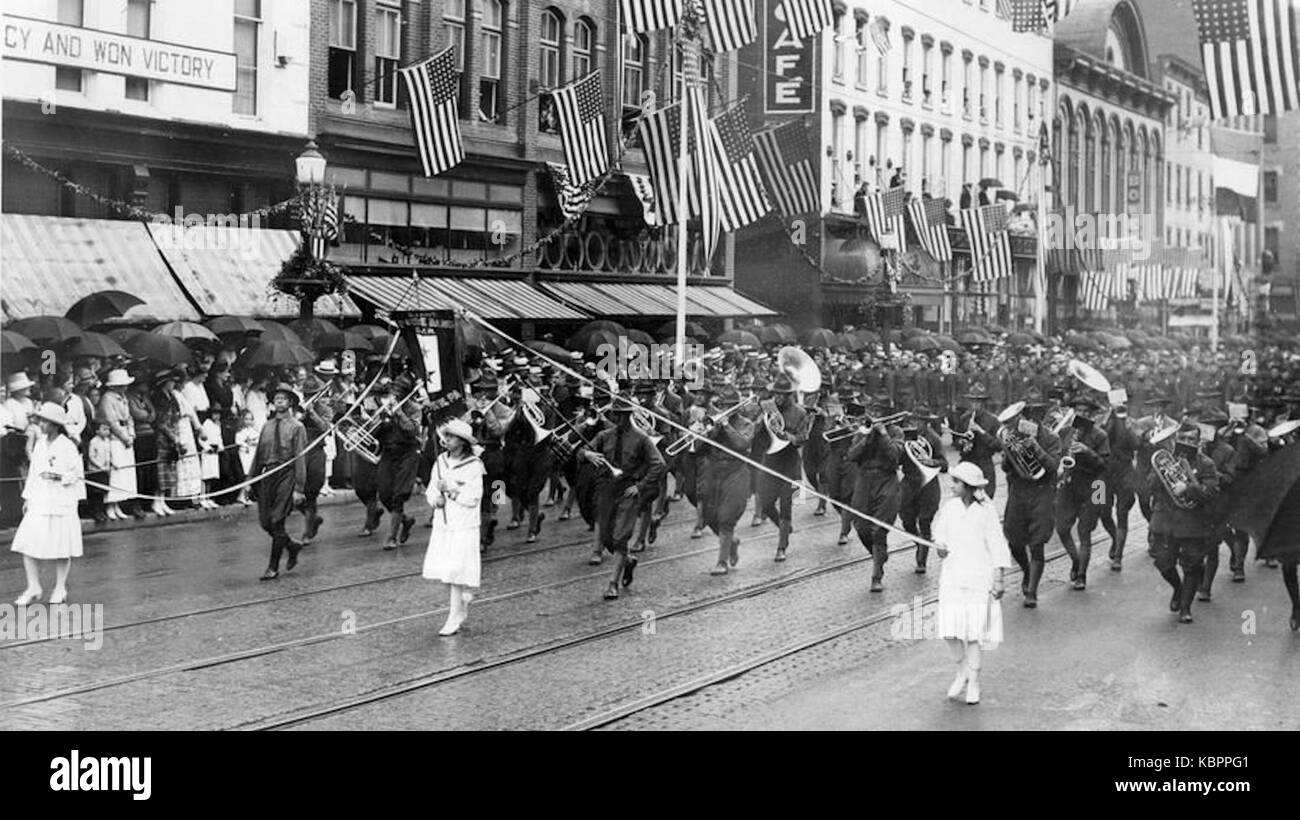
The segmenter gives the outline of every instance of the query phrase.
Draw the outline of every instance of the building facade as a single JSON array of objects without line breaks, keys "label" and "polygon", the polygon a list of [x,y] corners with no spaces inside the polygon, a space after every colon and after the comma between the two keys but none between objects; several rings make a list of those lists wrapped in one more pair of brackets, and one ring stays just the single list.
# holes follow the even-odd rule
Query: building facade
[{"label": "building facade", "polygon": [[[820,272],[780,246],[784,237],[769,228],[748,233],[736,276],[743,287],[770,299],[783,293],[790,312],[829,325],[861,321],[860,308],[879,289],[881,253],[862,228],[860,196],[892,186],[897,178],[913,197],[930,196],[949,199],[959,273],[967,263],[956,227],[964,185],[993,178],[1018,195],[1021,212],[1033,212],[1040,187],[1037,164],[1039,126],[1052,101],[1052,42],[1045,34],[1015,33],[993,0],[962,0],[937,6],[892,0],[885,2],[835,2],[833,26],[801,51],[780,38],[773,0],[759,0],[760,17],[769,27],[742,59],[741,90],[749,95],[751,118],[756,128],[798,119],[807,124],[810,143],[816,147],[822,212],[806,249],[820,264]],[[993,320],[1032,314],[1033,230],[1015,239],[1017,274],[978,295],[942,284],[953,273],[914,248],[902,255],[900,285],[908,309],[898,311],[895,319],[936,328],[981,313]],[[803,91],[804,110],[786,112],[787,105],[773,99],[773,74],[787,69],[783,59],[807,61],[812,80]],[[797,293],[785,287],[792,266],[800,286]]]}]

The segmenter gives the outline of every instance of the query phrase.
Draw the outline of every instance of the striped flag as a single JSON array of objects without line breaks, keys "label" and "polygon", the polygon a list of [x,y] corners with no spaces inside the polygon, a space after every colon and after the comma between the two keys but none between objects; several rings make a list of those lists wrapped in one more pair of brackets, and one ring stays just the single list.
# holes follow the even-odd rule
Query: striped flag
[{"label": "striped flag", "polygon": [[769,193],[777,208],[787,217],[813,212],[820,212],[820,199],[812,150],[802,123],[795,121],[754,135],[755,154]]},{"label": "striped flag", "polygon": [[566,220],[571,220],[582,214],[594,196],[595,186],[589,183],[581,185],[573,183],[567,165],[547,161],[546,166],[556,194],[560,209]]},{"label": "striped flag", "polygon": [[1012,31],[1017,32],[1036,32],[1041,31],[1047,27],[1049,13],[1044,0],[1008,0],[1010,7],[1008,16],[1012,21]]},{"label": "striped flag", "polygon": [[915,231],[922,246],[936,262],[952,261],[952,249],[946,222],[946,210],[942,199],[913,199],[907,207]]},{"label": "striped flag", "polygon": [[1104,279],[1105,274],[1098,272],[1086,272],[1079,278],[1079,290],[1078,301],[1085,309],[1095,312],[1103,311],[1109,306],[1108,287]]},{"label": "striped flag", "polygon": [[715,52],[734,51],[757,39],[757,26],[753,0],[703,0],[705,20]]},{"label": "striped flag", "polygon": [[885,20],[882,16],[877,15],[869,25],[869,32],[872,40],[878,52],[882,55],[887,55],[891,49],[891,42],[888,29]]},{"label": "striped flag", "polygon": [[757,220],[772,209],[760,178],[753,150],[753,143],[746,119],[743,105],[737,104],[716,116],[709,123],[710,138],[717,161],[722,230],[732,232]]},{"label": "striped flag", "polygon": [[415,65],[399,70],[407,91],[415,142],[426,177],[436,176],[455,166],[465,158],[459,125],[457,77],[454,48],[450,47],[441,53]]},{"label": "striped flag", "polygon": [[1045,14],[1048,20],[1058,22],[1070,13],[1073,9],[1082,0],[1042,0]]},{"label": "striped flag", "polygon": [[567,165],[570,170],[573,184],[581,186],[605,174],[610,166],[607,142],[599,71],[595,71],[585,77],[554,92],[553,96],[558,116],[559,128]]},{"label": "striped flag", "polygon": [[[679,188],[684,182],[680,178],[678,165],[681,127],[682,106],[680,102],[664,108],[659,108],[644,115],[638,125],[661,225],[678,224],[677,206]],[[688,136],[688,155],[694,144]]]},{"label": "striped flag", "polygon": [[973,282],[993,281],[1011,275],[1013,271],[1006,209],[1001,203],[963,210],[961,215],[965,229],[969,237],[973,270]]},{"label": "striped flag", "polygon": [[321,189],[311,189],[302,201],[301,221],[304,240],[308,242],[312,257],[318,259],[324,259],[331,242],[339,237],[339,216],[337,196],[333,190]]},{"label": "striped flag", "polygon": [[703,90],[699,88],[690,88],[687,92],[686,99],[689,109],[691,145],[700,146],[692,153],[687,151],[693,162],[688,187],[688,195],[693,213],[701,219],[706,264],[712,258],[721,229],[720,174],[718,166],[721,160],[708,141],[709,125],[707,106]]},{"label": "striped flag", "polygon": [[781,0],[785,21],[789,27],[791,36],[797,41],[801,41],[820,32],[832,24],[833,16],[831,0]]},{"label": "striped flag", "polygon": [[1193,0],[1213,119],[1244,115],[1275,114],[1300,107],[1300,87],[1296,84],[1300,73],[1300,57],[1297,53],[1296,15],[1292,0]]},{"label": "striped flag", "polygon": [[675,27],[680,20],[683,12],[683,0],[620,0],[623,25],[629,33],[645,33]]},{"label": "striped flag", "polygon": [[885,235],[897,236],[896,250],[906,251],[903,214],[905,208],[906,196],[905,189],[901,186],[866,196],[866,217],[869,231],[883,249],[886,245]]},{"label": "striped flag", "polygon": [[625,172],[634,192],[643,209],[643,218],[646,225],[652,228],[662,225],[661,217],[656,204],[653,184],[648,176],[630,172]]}]

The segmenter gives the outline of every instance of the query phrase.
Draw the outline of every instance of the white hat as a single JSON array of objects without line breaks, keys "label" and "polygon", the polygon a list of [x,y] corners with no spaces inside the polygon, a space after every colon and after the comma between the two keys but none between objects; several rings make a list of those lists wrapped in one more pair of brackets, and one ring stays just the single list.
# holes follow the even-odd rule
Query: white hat
[{"label": "white hat", "polygon": [[452,436],[459,438],[463,440],[472,447],[478,443],[473,434],[472,429],[469,424],[462,420],[458,419],[453,419],[437,429],[441,440],[445,441],[447,437]]},{"label": "white hat", "polygon": [[335,360],[331,358],[322,361],[315,366],[315,373],[322,375],[338,375],[338,368]]},{"label": "white hat", "polygon": [[31,388],[35,386],[26,373],[20,371],[9,378],[7,388],[10,392]]},{"label": "white hat", "polygon": [[49,402],[44,402],[31,415],[35,418],[48,420],[62,427],[66,428],[68,420],[66,413],[62,407],[56,404]]},{"label": "white hat", "polygon": [[951,478],[973,488],[981,488],[989,484],[980,468],[972,462],[963,461],[950,471]]},{"label": "white hat", "polygon": [[110,371],[105,384],[106,387],[128,386],[134,383],[135,379],[129,376],[125,369],[114,369]]}]

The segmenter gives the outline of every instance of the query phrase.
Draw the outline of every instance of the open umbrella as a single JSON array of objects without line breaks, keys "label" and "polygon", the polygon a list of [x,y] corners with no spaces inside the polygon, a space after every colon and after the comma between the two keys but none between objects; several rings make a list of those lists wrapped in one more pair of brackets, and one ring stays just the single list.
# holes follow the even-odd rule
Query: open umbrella
[{"label": "open umbrella", "polygon": [[717,339],[718,343],[739,346],[761,347],[761,344],[757,336],[747,330],[734,329],[722,333]]},{"label": "open umbrella", "polygon": [[949,336],[943,335],[938,335],[931,337],[939,349],[951,351],[955,353],[960,353],[963,349],[961,345],[956,340]]},{"label": "open umbrella", "polygon": [[0,332],[0,356],[9,356],[16,355],[25,350],[36,349],[36,345],[26,337],[13,331],[6,331]]},{"label": "open umbrella", "polygon": [[324,333],[315,338],[315,349],[322,351],[359,350],[370,351],[374,349],[371,340],[350,330],[338,330]]},{"label": "open umbrella", "polygon": [[302,340],[297,333],[281,323],[266,320],[262,320],[263,331],[258,341],[281,341],[290,342],[295,344],[302,345]]},{"label": "open umbrella", "polygon": [[252,318],[235,316],[220,316],[207,321],[203,324],[209,330],[219,336],[230,334],[263,333],[264,325],[260,322]]},{"label": "open umbrella", "polygon": [[840,336],[840,346],[846,348],[851,351],[856,352],[866,347],[866,343],[861,340],[854,334],[844,334]]},{"label": "open umbrella", "polygon": [[64,355],[71,358],[82,357],[108,358],[114,356],[128,357],[128,353],[115,339],[105,334],[86,331],[79,338],[71,341],[64,350]]},{"label": "open umbrella", "polygon": [[114,328],[105,334],[121,345],[125,346],[126,341],[136,336],[149,333],[149,332],[139,328],[130,327]]},{"label": "open umbrella", "polygon": [[[582,347],[577,349],[585,356],[593,357],[606,355],[611,351],[617,351],[621,334],[617,334],[610,330],[604,329],[596,329],[585,334],[585,340]],[[567,350],[562,356],[568,357]]]},{"label": "open umbrella", "polygon": [[155,333],[139,333],[120,343],[124,350],[134,358],[148,360],[166,366],[187,365],[192,363],[193,359],[190,349],[180,340],[174,337]]},{"label": "open umbrella", "polygon": [[803,344],[809,347],[829,349],[843,345],[843,340],[841,336],[825,328],[814,328],[806,333],[803,339]]},{"label": "open umbrella", "polygon": [[1081,333],[1073,332],[1066,335],[1063,342],[1068,346],[1081,350],[1097,351],[1099,347],[1095,340]]},{"label": "open umbrella", "polygon": [[867,345],[876,344],[880,342],[880,338],[879,334],[868,329],[863,328],[853,331],[853,335],[860,341]]},{"label": "open umbrella", "polygon": [[278,341],[261,341],[249,348],[239,360],[240,365],[247,369],[259,367],[289,367],[312,364],[316,359],[311,351],[301,344]]},{"label": "open umbrella", "polygon": [[994,343],[992,338],[984,333],[973,330],[967,330],[957,335],[957,341],[963,345],[986,345]]},{"label": "open umbrella", "polygon": [[923,328],[913,326],[913,327],[904,328],[902,331],[903,338],[907,339],[918,336],[925,336],[930,335],[930,332]]},{"label": "open umbrella", "polygon": [[569,338],[567,345],[572,350],[584,351],[587,347],[588,339],[594,334],[601,332],[609,333],[616,337],[625,335],[627,331],[623,326],[610,320],[595,320],[584,325]]},{"label": "open umbrella", "polygon": [[626,331],[626,337],[630,343],[640,344],[648,346],[656,344],[654,338],[647,332],[636,329],[630,329]]},{"label": "open umbrella", "polygon": [[202,325],[193,322],[181,321],[174,321],[157,326],[152,330],[156,334],[173,337],[182,341],[204,341],[216,342],[220,341],[215,333]]},{"label": "open umbrella", "polygon": [[529,340],[524,343],[527,348],[550,359],[557,360],[563,363],[568,363],[571,357],[569,351],[552,342],[541,340]]},{"label": "open umbrella", "polygon": [[317,338],[325,334],[336,332],[340,329],[333,322],[317,317],[299,318],[290,322],[288,326],[294,332],[304,341]]},{"label": "open umbrella", "polygon": [[78,325],[65,317],[49,316],[36,316],[14,322],[8,329],[20,334],[38,344],[49,344],[67,341],[79,337],[83,332]]},{"label": "open umbrella", "polygon": [[1013,347],[1022,348],[1027,348],[1036,344],[1037,340],[1032,336],[1027,333],[1017,332],[1009,335],[1006,340],[1007,344]]},{"label": "open umbrella", "polygon": [[755,334],[763,345],[784,345],[796,343],[797,338],[792,329],[782,325],[772,325],[758,328]]},{"label": "open umbrella", "polygon": [[915,352],[926,352],[940,349],[940,345],[931,336],[912,336],[914,337],[904,339],[901,345],[903,349]]},{"label": "open umbrella", "polygon": [[144,300],[132,294],[118,290],[105,290],[93,293],[79,300],[65,313],[66,317],[82,327],[97,325],[106,319],[123,316],[132,307],[144,304]]},{"label": "open umbrella", "polygon": [[1110,343],[1109,348],[1117,350],[1122,350],[1131,348],[1133,345],[1128,338],[1117,334],[1110,337]]},{"label": "open umbrella", "polygon": [[[507,341],[495,332],[487,329],[473,321],[459,320],[456,325],[464,343],[467,347],[474,347],[485,352],[492,353],[500,352],[510,345]],[[372,339],[381,338],[373,335],[376,331],[382,335],[384,347],[375,347],[381,352],[386,349],[389,337],[388,332],[375,326],[367,325],[361,325],[350,329],[355,331],[363,327],[368,329],[368,337]]]},{"label": "open umbrella", "polygon": [[[698,338],[706,338],[710,335],[707,329],[700,323],[688,320],[686,323],[686,335]],[[675,339],[676,333],[676,321],[672,321],[660,326],[656,332],[659,337],[664,338],[671,338]]]}]

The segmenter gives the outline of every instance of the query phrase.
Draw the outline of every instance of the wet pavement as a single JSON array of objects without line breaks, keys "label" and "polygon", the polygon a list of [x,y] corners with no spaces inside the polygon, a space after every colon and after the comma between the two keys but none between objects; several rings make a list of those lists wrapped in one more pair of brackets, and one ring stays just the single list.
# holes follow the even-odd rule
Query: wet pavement
[{"label": "wet pavement", "polygon": [[[429,531],[418,525],[407,547],[382,552],[382,535],[358,538],[363,511],[356,501],[328,506],[325,526],[296,569],[274,582],[258,583],[268,544],[251,516],[86,535],[86,556],[74,563],[69,603],[103,603],[107,627],[100,650],[88,650],[81,641],[0,642],[0,729],[269,728],[562,728],[592,722],[616,728],[812,727],[923,728],[951,721],[941,697],[951,671],[939,641],[899,640],[890,613],[934,596],[939,574],[915,575],[907,540],[895,537],[883,595],[867,593],[871,566],[856,537],[839,547],[835,517],[814,517],[812,502],[797,504],[789,562],[774,563],[776,527],[741,521],[741,566],[728,576],[711,577],[716,541],[689,538],[694,511],[676,503],[628,593],[616,602],[601,601],[610,566],[588,567],[592,536],[580,520],[546,522],[539,544],[524,544],[524,530],[499,528],[497,544],[485,555],[484,585],[459,636],[436,636],[446,614],[446,588],[418,577]],[[1135,512],[1125,574],[1105,572],[1106,539],[1100,539],[1087,593],[1066,590],[1061,561],[1050,566],[1037,612],[1021,610],[1016,581],[1008,582],[1008,644],[989,656],[985,707],[1000,728],[1064,726],[1099,717],[1095,704],[1141,680],[1171,687],[1166,704],[1199,679],[1188,670],[1211,647],[1233,661],[1245,686],[1199,684],[1229,707],[1180,713],[1229,717],[1240,711],[1264,712],[1284,680],[1295,680],[1300,644],[1285,628],[1285,595],[1275,571],[1252,566],[1248,585],[1231,585],[1221,574],[1214,603],[1197,605],[1198,623],[1179,628],[1162,609],[1168,595],[1145,555],[1145,525]],[[803,639],[874,617],[880,622],[754,667],[752,660]],[[18,555],[0,554],[0,591],[10,600],[24,585]],[[607,721],[612,711],[676,687],[689,694]],[[1241,636],[1241,611],[1258,610],[1258,635]],[[691,684],[731,667],[744,673],[694,690]],[[1067,692],[1083,705],[1073,712],[1059,708]]]}]

